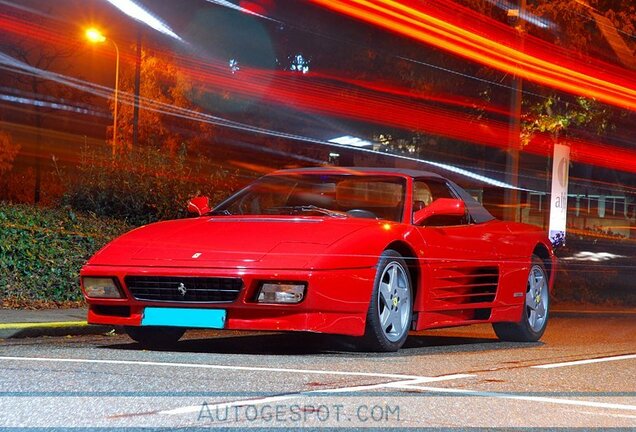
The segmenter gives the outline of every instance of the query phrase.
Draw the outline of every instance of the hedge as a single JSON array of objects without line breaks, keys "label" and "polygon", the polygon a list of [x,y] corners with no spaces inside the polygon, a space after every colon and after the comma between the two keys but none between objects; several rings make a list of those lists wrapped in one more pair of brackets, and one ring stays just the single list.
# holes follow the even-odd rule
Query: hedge
[{"label": "hedge", "polygon": [[93,213],[100,216],[116,218],[137,226],[161,220],[175,219],[187,216],[186,204],[189,199],[200,194],[209,196],[213,203],[217,203],[240,187],[237,173],[222,168],[203,156],[192,159],[188,158],[185,153],[174,155],[151,148],[138,148],[120,155],[113,160],[110,155],[111,149],[100,147],[86,149],[81,152],[81,163],[74,167],[61,170],[65,191],[60,204],[69,206],[79,212]]},{"label": "hedge", "polygon": [[78,276],[81,266],[98,250],[113,238],[131,229],[130,225],[118,220],[90,215],[79,214],[67,208],[46,208],[23,205],[12,205],[0,203],[0,294],[4,300],[11,299],[35,301],[58,302],[76,301],[81,299]]}]

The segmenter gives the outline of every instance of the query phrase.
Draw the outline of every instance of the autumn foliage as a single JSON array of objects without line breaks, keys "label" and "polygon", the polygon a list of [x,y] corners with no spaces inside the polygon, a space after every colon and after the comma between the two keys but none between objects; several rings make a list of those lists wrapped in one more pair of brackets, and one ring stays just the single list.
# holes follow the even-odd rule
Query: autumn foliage
[{"label": "autumn foliage", "polygon": [[[199,150],[211,141],[213,134],[213,127],[201,119],[201,109],[195,102],[204,97],[202,91],[198,89],[169,54],[156,52],[144,49],[141,56],[140,73],[138,135],[138,142],[140,146],[166,150],[173,156],[183,145],[189,150]],[[134,67],[122,68],[120,80],[120,100],[118,118],[118,139],[117,148],[123,151],[132,149],[133,139],[134,83]],[[112,134],[112,126],[109,132]]]}]

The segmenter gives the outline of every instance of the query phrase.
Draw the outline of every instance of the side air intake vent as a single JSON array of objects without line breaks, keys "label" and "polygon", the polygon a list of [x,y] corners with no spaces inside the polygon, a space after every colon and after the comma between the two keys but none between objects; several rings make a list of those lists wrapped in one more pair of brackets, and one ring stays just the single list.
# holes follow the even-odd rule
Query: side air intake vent
[{"label": "side air intake vent", "polygon": [[433,290],[434,300],[442,302],[455,304],[492,303],[496,295],[499,279],[499,271],[498,267],[493,267],[465,268],[451,268],[443,270],[437,277],[438,281],[437,287]]}]

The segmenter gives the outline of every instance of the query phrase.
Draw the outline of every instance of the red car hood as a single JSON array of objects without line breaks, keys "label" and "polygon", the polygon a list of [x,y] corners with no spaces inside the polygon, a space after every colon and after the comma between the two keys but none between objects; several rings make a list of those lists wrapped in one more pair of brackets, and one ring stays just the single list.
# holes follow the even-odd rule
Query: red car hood
[{"label": "red car hood", "polygon": [[331,244],[356,231],[378,221],[352,218],[343,219],[315,217],[253,217],[221,216],[179,220],[158,223],[138,228],[114,240],[91,258],[88,265],[131,266],[170,266],[207,268],[242,267],[303,268],[311,258],[321,253]]}]

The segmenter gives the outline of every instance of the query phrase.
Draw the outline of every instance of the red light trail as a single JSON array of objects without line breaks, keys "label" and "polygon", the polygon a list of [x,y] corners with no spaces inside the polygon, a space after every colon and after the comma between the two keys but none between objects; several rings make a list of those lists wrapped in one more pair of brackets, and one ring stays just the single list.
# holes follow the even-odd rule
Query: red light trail
[{"label": "red light trail", "polygon": [[[453,23],[453,19],[439,10],[441,5],[463,14],[478,15],[474,12],[448,1],[442,0],[427,2],[380,0],[311,0],[316,4],[441,49],[496,69],[511,73],[529,80],[577,95],[583,95],[630,110],[636,110],[636,90],[633,86],[635,74],[616,68],[590,59],[591,66],[568,59],[562,50],[526,35],[524,51],[496,41],[501,40],[514,44],[517,39],[516,32],[508,27],[505,31],[493,21],[490,26],[481,25],[480,34]],[[442,15],[443,19],[435,15]]]},{"label": "red light trail", "polygon": [[[242,68],[240,75],[231,75],[225,66],[189,61],[186,68],[187,72],[202,85],[209,87],[211,91],[220,88],[247,97],[263,98],[265,102],[316,113],[393,126],[410,130],[418,130],[459,140],[500,148],[507,148],[509,127],[506,122],[484,119],[477,120],[466,113],[430,105],[421,100],[408,100],[402,95],[409,90],[396,91],[394,87],[387,92],[382,91],[383,87],[376,84],[361,85],[355,92],[347,91],[349,81],[333,77],[327,80],[325,75],[316,77],[306,76],[301,80],[295,79],[294,73]],[[613,146],[573,139],[562,138],[559,142],[572,145],[571,159],[577,162],[630,172],[636,172],[636,153],[630,150],[617,148]],[[552,142],[549,136],[535,135],[524,151],[545,156],[550,155]],[[458,99],[434,97],[433,102],[445,101],[451,105],[459,105]]]},{"label": "red light trail", "polygon": [[[236,96],[260,100],[266,103],[308,112],[334,116],[410,130],[415,130],[463,141],[500,148],[507,148],[509,129],[507,122],[476,117],[474,109],[478,108],[496,115],[507,114],[501,107],[483,105],[483,102],[460,97],[415,93],[411,90],[377,82],[364,81],[315,71],[301,77],[291,72],[254,69],[243,65],[238,73],[232,74],[225,62],[208,60],[204,61],[183,55],[177,58],[180,68],[200,86],[212,92],[227,91]],[[533,70],[545,72],[547,78],[572,82],[574,76],[584,76],[588,84],[602,82],[606,84],[608,95],[610,88],[622,86],[559,66],[557,61],[551,62],[519,52],[488,39],[483,46],[478,45],[485,37],[413,10],[412,1],[399,4],[389,1],[378,1],[372,4],[367,0],[344,1],[312,0],[318,3],[327,3],[331,6],[344,8],[354,15],[363,4],[367,8],[364,16],[378,18],[383,10],[382,26],[390,25],[389,18],[396,20],[407,11],[421,20],[428,19],[434,24],[416,25],[418,21],[412,18],[399,20],[400,28],[425,39],[427,43],[437,39],[424,38],[423,28],[437,29],[437,33],[454,31],[451,48],[461,42],[460,36],[466,38],[465,52],[486,53],[488,48],[494,52],[489,56],[508,67],[520,68],[513,59],[493,50],[515,54],[515,58],[529,65],[536,63]],[[629,172],[636,173],[636,152],[598,143],[563,139],[559,142],[571,144],[573,161]],[[0,29],[47,43],[68,44],[68,37],[47,28],[21,20],[0,15]],[[212,121],[206,113],[180,109],[143,98],[141,108],[200,121]],[[550,154],[552,141],[548,136],[536,135],[523,150],[544,156]],[[492,25],[493,38],[506,31],[510,38],[514,33],[508,28]],[[636,106],[636,91],[631,90],[634,96],[623,95],[622,100]],[[133,99],[131,94],[121,93],[122,102],[131,104]],[[123,62],[132,64],[134,60],[131,55],[123,55]],[[529,41],[529,50],[536,50],[539,43]],[[613,76],[614,70],[609,66],[603,77]],[[590,70],[598,67],[597,63],[591,62]],[[584,95],[589,96],[589,91],[578,88]],[[384,4],[391,5],[392,9],[381,9]]]}]

